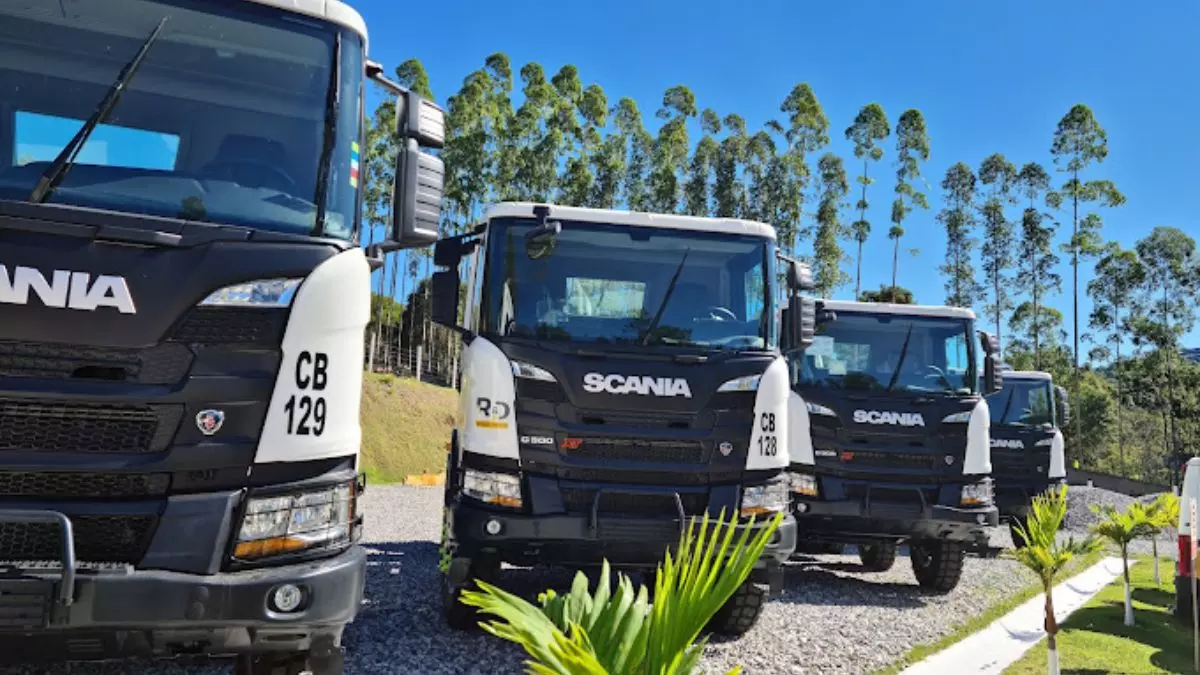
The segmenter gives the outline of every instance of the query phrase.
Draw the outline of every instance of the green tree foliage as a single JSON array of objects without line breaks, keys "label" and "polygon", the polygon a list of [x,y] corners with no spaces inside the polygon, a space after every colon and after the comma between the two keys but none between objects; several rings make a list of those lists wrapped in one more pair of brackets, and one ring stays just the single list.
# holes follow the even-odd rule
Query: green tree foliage
[{"label": "green tree foliage", "polygon": [[1017,169],[1000,152],[987,157],[981,164],[978,175],[980,183],[987,188],[980,210],[984,231],[984,237],[981,253],[982,269],[988,281],[989,301],[986,310],[993,319],[997,337],[1002,341],[1002,316],[1014,306],[1010,286],[1010,272],[1014,264],[1015,233],[1013,224],[1006,216],[1005,207],[1017,201],[1012,193],[1017,177]]},{"label": "green tree foliage", "polygon": [[874,182],[868,171],[870,162],[880,160],[884,153],[880,143],[890,135],[891,131],[889,122],[883,109],[878,103],[869,103],[860,110],[853,123],[845,132],[846,138],[854,143],[854,156],[863,161],[863,173],[855,179],[862,189],[860,198],[856,205],[860,217],[851,226],[851,232],[858,248],[855,281],[855,297],[859,297],[861,290],[862,248],[869,236],[871,227],[865,215],[869,205],[867,199],[867,187]]},{"label": "green tree foliage", "polygon": [[667,90],[663,95],[662,106],[655,115],[663,121],[654,144],[650,182],[650,209],[655,212],[672,213],[678,210],[680,191],[679,173],[687,157],[689,146],[687,122],[698,114],[694,94],[687,86],[677,85]]},{"label": "green tree foliage", "polygon": [[1165,531],[1178,526],[1180,511],[1180,498],[1172,493],[1161,493],[1146,508],[1146,529],[1152,545],[1152,555],[1154,562],[1154,584],[1161,584],[1159,558],[1157,551],[1158,536]]},{"label": "green tree foliage", "polygon": [[1149,535],[1154,527],[1146,506],[1141,502],[1135,501],[1130,503],[1126,509],[1120,510],[1110,504],[1092,504],[1090,509],[1104,519],[1091,527],[1094,533],[1108,540],[1118,547],[1122,558],[1125,596],[1125,604],[1124,625],[1134,626],[1134,617],[1132,601],[1132,593],[1128,565],[1128,546],[1134,540]]},{"label": "green tree foliage", "polygon": [[818,162],[818,174],[820,195],[816,218],[817,223],[814,241],[814,279],[819,297],[828,298],[849,279],[842,269],[842,263],[846,257],[840,243],[845,228],[841,221],[840,212],[845,206],[844,200],[849,190],[849,183],[841,158],[831,153],[825,153]]},{"label": "green tree foliage", "polygon": [[[615,593],[611,591],[609,563],[604,561],[595,593],[590,593],[588,579],[582,572],[577,573],[570,592],[561,597],[551,589],[539,595],[540,608],[487,582],[477,581],[481,591],[464,591],[461,602],[498,618],[481,624],[485,631],[522,646],[529,655],[528,672],[543,675],[589,675],[655,673],[686,675],[697,671],[706,641],[700,634],[723,605],[746,580],[782,519],[781,514],[750,538],[751,529],[727,527],[724,511],[713,524],[706,513],[698,528],[693,520],[679,540],[677,559],[669,551],[657,570],[653,605],[644,586],[635,590],[628,577],[619,573]],[[729,673],[740,673],[741,667],[736,667]]]},{"label": "green tree foliage", "polygon": [[947,293],[946,303],[951,306],[973,307],[982,294],[982,286],[976,279],[972,262],[972,253],[978,241],[973,235],[976,224],[974,209],[977,179],[975,175],[966,164],[959,162],[949,168],[941,184],[946,206],[937,216],[945,228],[947,239],[946,262],[940,269],[947,278],[945,285]]},{"label": "green tree foliage", "polygon": [[1053,247],[1055,232],[1055,223],[1042,209],[1043,205],[1055,209],[1060,202],[1059,196],[1050,187],[1050,178],[1044,168],[1035,163],[1026,163],[1017,174],[1017,185],[1021,195],[1029,201],[1022,214],[1017,249],[1018,271],[1016,288],[1030,298],[1029,318],[1031,323],[1032,350],[1035,368],[1040,369],[1041,353],[1039,341],[1041,316],[1048,294],[1061,290],[1061,278],[1055,270],[1059,261]]},{"label": "green tree foliage", "polygon": [[897,154],[897,182],[895,188],[896,197],[893,203],[891,220],[892,225],[887,236],[893,241],[892,288],[898,288],[898,263],[901,238],[905,235],[904,222],[915,208],[929,210],[927,195],[917,189],[913,182],[921,178],[920,163],[929,160],[930,146],[924,118],[919,109],[910,109],[902,113],[896,128]]},{"label": "green tree foliage", "polygon": [[894,286],[881,285],[878,290],[866,290],[862,292],[858,299],[862,302],[874,302],[898,304],[916,304],[914,298],[913,292],[907,288]]}]

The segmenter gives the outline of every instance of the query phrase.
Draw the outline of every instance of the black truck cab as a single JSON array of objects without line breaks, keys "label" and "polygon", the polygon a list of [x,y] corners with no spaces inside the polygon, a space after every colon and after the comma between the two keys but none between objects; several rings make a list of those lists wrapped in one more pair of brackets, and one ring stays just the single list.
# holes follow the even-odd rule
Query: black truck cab
[{"label": "black truck cab", "polygon": [[[988,528],[997,524],[997,509],[993,503],[987,403],[978,385],[994,377],[997,358],[993,339],[976,331],[973,312],[961,308],[832,301],[818,301],[817,324],[812,345],[789,353],[796,396],[789,411],[793,509],[800,531],[801,546],[855,544],[867,569],[884,570],[893,565],[897,544],[908,543],[920,585],[947,592],[957,584],[966,547],[985,545]],[[983,362],[984,377],[977,376]]]},{"label": "black truck cab", "polygon": [[1015,546],[1024,542],[1016,533],[1015,526],[1027,517],[1034,497],[1066,481],[1065,445],[1061,428],[1067,424],[1069,411],[1067,393],[1063,387],[1055,385],[1051,375],[1045,372],[1004,370],[1002,374],[1004,388],[987,396],[991,415],[991,447],[996,504],[1002,521],[1009,522]]}]

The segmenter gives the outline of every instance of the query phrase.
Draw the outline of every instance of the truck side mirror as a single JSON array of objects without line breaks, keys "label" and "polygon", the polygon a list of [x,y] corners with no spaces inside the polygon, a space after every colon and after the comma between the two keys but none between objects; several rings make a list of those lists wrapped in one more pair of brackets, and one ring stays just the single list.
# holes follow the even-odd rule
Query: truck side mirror
[{"label": "truck side mirror", "polygon": [[1059,427],[1064,427],[1068,425],[1070,421],[1070,409],[1068,393],[1064,387],[1056,385],[1054,388],[1055,392],[1056,406],[1056,414]]},{"label": "truck side mirror", "polygon": [[983,384],[985,388],[984,395],[997,392],[1003,389],[1003,379],[1004,365],[1001,361],[999,341],[995,336],[985,331],[979,331],[980,342],[985,354],[984,363]]},{"label": "truck side mirror", "polygon": [[784,258],[787,265],[786,275],[789,292],[788,307],[781,310],[781,336],[780,343],[783,351],[806,348],[812,344],[816,323],[816,300],[800,293],[815,290],[811,267],[807,264]]},{"label": "truck side mirror", "polygon": [[425,247],[438,239],[445,170],[442,160],[422,151],[422,147],[441,148],[444,144],[445,125],[443,111],[433,103],[411,92],[403,92],[396,99],[396,133],[400,140],[400,147],[397,153],[392,194],[392,216],[389,249],[402,249]]},{"label": "truck side mirror", "polygon": [[460,283],[457,268],[434,272],[431,281],[430,315],[433,322],[455,330],[461,330],[458,318]]}]

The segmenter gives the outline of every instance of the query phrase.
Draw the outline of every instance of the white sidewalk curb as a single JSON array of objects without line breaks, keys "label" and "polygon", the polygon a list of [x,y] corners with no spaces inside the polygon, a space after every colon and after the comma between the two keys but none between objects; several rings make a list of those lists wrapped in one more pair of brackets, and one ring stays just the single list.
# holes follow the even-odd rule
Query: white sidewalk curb
[{"label": "white sidewalk curb", "polygon": [[[1043,626],[1045,597],[1040,593],[983,629],[905,669],[900,675],[942,675],[949,673],[999,674],[1045,637]],[[1060,583],[1052,589],[1056,617],[1060,623],[1115,579],[1121,576],[1121,557],[1109,557],[1074,577]],[[1130,559],[1131,567],[1137,561]]]}]

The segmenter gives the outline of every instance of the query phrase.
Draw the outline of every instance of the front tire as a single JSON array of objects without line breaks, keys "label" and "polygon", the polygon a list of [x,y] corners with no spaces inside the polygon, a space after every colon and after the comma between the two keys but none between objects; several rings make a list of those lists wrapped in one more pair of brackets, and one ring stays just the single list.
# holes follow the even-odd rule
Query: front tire
[{"label": "front tire", "polygon": [[[467,631],[477,629],[483,616],[476,607],[461,603],[461,595],[464,590],[473,590],[474,580],[479,579],[494,583],[499,575],[500,562],[489,558],[470,560],[463,558],[453,558],[450,563],[450,572],[442,575],[443,589],[443,615],[448,625],[455,630]],[[455,567],[466,566],[466,579],[460,583],[453,582]]]},{"label": "front tire", "polygon": [[875,544],[858,546],[860,560],[866,572],[885,572],[893,566],[897,555],[897,547],[895,542],[883,542]]},{"label": "front tire", "polygon": [[238,657],[235,663],[234,675],[344,675],[343,649],[338,647],[322,657],[316,657],[310,652],[292,652],[257,654],[245,654]]},{"label": "front tire", "polygon": [[941,540],[910,543],[910,558],[913,570],[920,587],[941,594],[949,593],[957,586],[961,577],[965,556],[965,551],[960,543]]},{"label": "front tire", "polygon": [[709,622],[709,628],[714,632],[721,635],[738,637],[744,635],[756,624],[762,612],[768,591],[762,586],[747,580],[735,591]]}]

